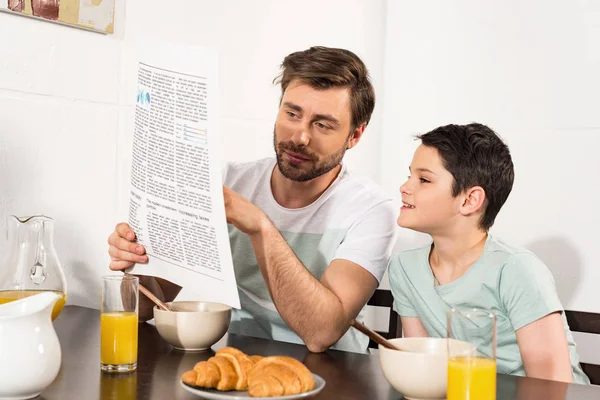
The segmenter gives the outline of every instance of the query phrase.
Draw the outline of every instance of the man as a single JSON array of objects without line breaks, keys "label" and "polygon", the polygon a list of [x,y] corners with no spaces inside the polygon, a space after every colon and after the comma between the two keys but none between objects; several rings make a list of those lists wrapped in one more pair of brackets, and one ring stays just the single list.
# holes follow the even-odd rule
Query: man
[{"label": "man", "polygon": [[[274,131],[275,157],[250,163],[229,165],[224,178],[224,197],[234,265],[242,309],[234,311],[229,332],[305,344],[311,352],[321,352],[332,346],[341,350],[365,352],[369,339],[355,330],[347,330],[377,287],[388,264],[395,236],[394,212],[391,200],[384,197],[372,182],[350,174],[341,162],[345,152],[358,144],[374,110],[375,94],[364,63],[349,50],[314,47],[307,50],[290,54],[284,59],[280,78],[282,95]],[[147,259],[143,247],[133,242],[135,235],[126,224],[119,224],[109,239],[112,270],[120,270]],[[154,283],[153,290],[169,301],[178,293],[178,287],[163,280]]]}]

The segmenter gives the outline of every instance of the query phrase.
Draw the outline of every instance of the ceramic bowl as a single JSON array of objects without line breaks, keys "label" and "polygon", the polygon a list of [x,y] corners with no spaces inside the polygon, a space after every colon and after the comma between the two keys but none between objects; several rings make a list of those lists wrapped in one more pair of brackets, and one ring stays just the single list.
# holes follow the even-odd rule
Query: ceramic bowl
[{"label": "ceramic bowl", "polygon": [[156,327],[161,337],[177,349],[187,351],[202,351],[209,348],[223,337],[229,327],[231,318],[231,308],[225,304],[201,301],[175,301],[167,304],[172,311],[164,311],[155,306],[153,310]]},{"label": "ceramic bowl", "polygon": [[[448,339],[442,338],[398,338],[389,340],[404,351],[391,350],[380,345],[378,353],[382,370],[387,381],[408,399],[416,400],[435,399],[445,399],[447,387],[447,355]],[[466,352],[472,351],[474,346],[468,343],[454,340],[457,350],[464,346]]]}]

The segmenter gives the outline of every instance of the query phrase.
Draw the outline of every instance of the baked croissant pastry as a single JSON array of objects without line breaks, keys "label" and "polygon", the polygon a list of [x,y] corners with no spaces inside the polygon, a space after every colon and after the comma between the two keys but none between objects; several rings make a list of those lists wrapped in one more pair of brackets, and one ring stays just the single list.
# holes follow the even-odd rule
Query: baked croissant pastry
[{"label": "baked croissant pastry", "polygon": [[222,391],[235,390],[242,391],[247,389],[248,385],[248,373],[262,357],[260,356],[249,356],[237,349],[230,347],[226,347],[217,351],[215,355],[207,360],[199,362],[194,366],[193,370],[187,371],[182,375],[182,381],[191,386],[207,388],[215,388]]},{"label": "baked croissant pastry", "polygon": [[248,377],[248,392],[251,397],[268,397],[298,394],[314,389],[315,385],[314,379],[310,371],[304,364],[294,358],[283,356],[272,356],[264,358],[257,363],[251,371]]}]

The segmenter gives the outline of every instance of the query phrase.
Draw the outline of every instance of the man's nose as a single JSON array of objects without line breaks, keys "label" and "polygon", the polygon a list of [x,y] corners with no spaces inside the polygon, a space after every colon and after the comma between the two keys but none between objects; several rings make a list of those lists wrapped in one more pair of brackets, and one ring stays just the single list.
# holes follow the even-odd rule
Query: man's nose
[{"label": "man's nose", "polygon": [[310,135],[305,127],[302,127],[302,128],[295,132],[293,136],[292,135],[292,140],[296,145],[301,146],[306,146],[309,144],[310,140]]}]

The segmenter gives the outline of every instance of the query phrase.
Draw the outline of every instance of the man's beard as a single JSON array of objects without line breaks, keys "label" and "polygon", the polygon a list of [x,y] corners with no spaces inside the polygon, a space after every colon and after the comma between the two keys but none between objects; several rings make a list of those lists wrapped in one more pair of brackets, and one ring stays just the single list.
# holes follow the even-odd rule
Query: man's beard
[{"label": "man's beard", "polygon": [[[347,142],[337,151],[321,160],[316,154],[309,152],[306,147],[297,145],[292,141],[276,143],[276,134],[274,131],[273,140],[278,167],[281,173],[287,178],[294,181],[301,182],[312,180],[332,170],[340,164],[347,148]],[[296,166],[283,159],[283,155],[285,151],[293,152],[309,159],[303,162],[301,166]],[[310,166],[308,170],[302,168],[305,164]]]}]

